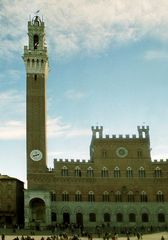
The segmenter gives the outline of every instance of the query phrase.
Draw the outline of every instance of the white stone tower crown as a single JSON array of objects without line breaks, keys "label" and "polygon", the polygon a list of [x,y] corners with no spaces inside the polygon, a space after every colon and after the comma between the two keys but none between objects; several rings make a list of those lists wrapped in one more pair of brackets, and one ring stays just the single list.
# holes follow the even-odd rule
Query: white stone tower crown
[{"label": "white stone tower crown", "polygon": [[44,23],[40,18],[39,16],[36,16],[32,19],[33,20],[28,22],[28,33],[29,41],[28,46],[24,46],[24,54],[23,58],[25,63],[27,73],[41,73],[45,74],[47,80],[48,76],[48,56],[45,38],[45,28]]}]

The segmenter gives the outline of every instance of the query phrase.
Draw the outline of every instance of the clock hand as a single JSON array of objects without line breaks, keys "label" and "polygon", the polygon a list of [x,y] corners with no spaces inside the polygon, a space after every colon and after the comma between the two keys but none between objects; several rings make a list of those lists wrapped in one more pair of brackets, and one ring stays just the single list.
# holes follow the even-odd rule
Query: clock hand
[{"label": "clock hand", "polygon": [[33,157],[39,156],[39,154],[34,154]]}]

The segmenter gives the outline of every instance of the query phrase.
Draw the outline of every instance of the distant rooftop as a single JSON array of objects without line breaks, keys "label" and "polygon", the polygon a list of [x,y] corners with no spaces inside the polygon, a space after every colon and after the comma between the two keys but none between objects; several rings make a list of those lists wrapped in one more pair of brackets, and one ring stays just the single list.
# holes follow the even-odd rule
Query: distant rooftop
[{"label": "distant rooftop", "polygon": [[23,182],[21,180],[14,177],[11,177],[7,175],[4,175],[0,174],[0,180],[5,180],[9,179],[7,180],[11,179],[9,180],[15,180]]}]

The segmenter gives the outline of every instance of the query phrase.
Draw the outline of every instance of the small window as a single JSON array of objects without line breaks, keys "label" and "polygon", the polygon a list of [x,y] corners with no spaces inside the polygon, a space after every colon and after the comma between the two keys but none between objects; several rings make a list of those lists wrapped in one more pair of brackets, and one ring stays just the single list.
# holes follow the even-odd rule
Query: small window
[{"label": "small window", "polygon": [[137,152],[137,156],[140,160],[142,157],[142,150],[140,149],[139,148]]},{"label": "small window", "polygon": [[107,151],[106,150],[102,150],[102,158],[105,158],[103,159],[107,158]]}]

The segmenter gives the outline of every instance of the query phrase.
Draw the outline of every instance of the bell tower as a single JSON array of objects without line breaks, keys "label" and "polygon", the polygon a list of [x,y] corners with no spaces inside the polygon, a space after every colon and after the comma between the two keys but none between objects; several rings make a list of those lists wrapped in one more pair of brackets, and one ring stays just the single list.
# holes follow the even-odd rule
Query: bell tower
[{"label": "bell tower", "polygon": [[45,41],[45,28],[44,23],[39,16],[34,16],[32,20],[28,22],[28,46],[24,46],[24,50],[23,59],[25,64],[26,72],[26,134],[27,162],[27,173],[28,187],[29,185],[29,181],[32,175],[36,173],[43,173],[47,171],[47,164],[46,141],[46,82],[48,75],[48,56],[47,49]]}]

